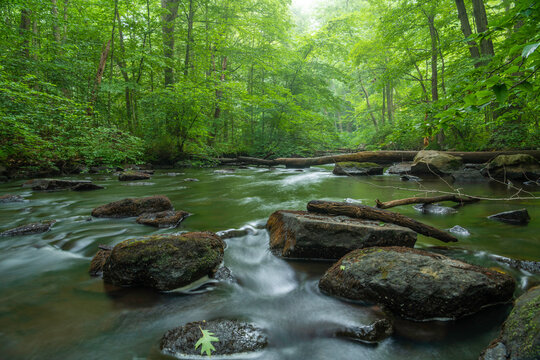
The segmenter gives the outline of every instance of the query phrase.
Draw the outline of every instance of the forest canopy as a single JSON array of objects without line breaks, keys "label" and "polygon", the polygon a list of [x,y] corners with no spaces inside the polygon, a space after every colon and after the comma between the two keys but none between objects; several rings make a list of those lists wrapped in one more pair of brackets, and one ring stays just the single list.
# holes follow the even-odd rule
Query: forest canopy
[{"label": "forest canopy", "polygon": [[539,114],[540,8],[539,1],[439,0],[342,0],[314,3],[309,13],[287,0],[5,0],[0,3],[0,164],[4,167],[51,168],[64,169],[84,165],[135,163],[145,161],[172,164],[189,159],[200,163],[219,156],[244,155],[263,157],[312,155],[319,151],[340,149],[418,149],[422,148],[467,150],[530,149],[540,148]]}]

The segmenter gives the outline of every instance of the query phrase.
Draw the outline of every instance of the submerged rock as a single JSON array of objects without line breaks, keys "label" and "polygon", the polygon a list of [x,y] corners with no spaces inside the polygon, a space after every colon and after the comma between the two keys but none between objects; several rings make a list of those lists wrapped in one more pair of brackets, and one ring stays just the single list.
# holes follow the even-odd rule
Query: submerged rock
[{"label": "submerged rock", "polygon": [[437,205],[435,204],[417,204],[412,207],[416,210],[423,213],[423,214],[444,215],[448,215],[457,213],[457,210],[454,209],[449,207]]},{"label": "submerged rock", "polygon": [[186,178],[182,181],[189,182],[198,182],[199,180],[200,179],[192,178]]},{"label": "submerged rock", "polygon": [[93,209],[92,216],[97,217],[103,217],[116,218],[140,216],[144,213],[156,213],[164,211],[173,210],[172,204],[168,198],[161,195],[153,196],[141,198],[129,198],[109,203]]},{"label": "submerged rock", "polygon": [[410,172],[412,166],[412,162],[402,162],[404,163],[399,163],[392,165],[385,171],[389,174],[394,174],[401,175],[406,174]]},{"label": "submerged rock", "polygon": [[328,294],[348,299],[372,302],[382,305],[390,311],[403,317],[418,320],[441,318],[459,318],[476,312],[487,306],[511,300],[515,285],[514,279],[505,274],[472,265],[437,254],[414,249],[399,247],[382,247],[356,250],[346,255],[327,271],[319,283],[321,290]]},{"label": "submerged rock", "polygon": [[448,230],[448,231],[457,235],[465,236],[469,236],[470,234],[470,232],[466,229],[458,225],[457,225],[449,229]]},{"label": "submerged rock", "polygon": [[479,169],[469,167],[465,167],[465,168],[452,172],[451,176],[452,176],[454,182],[459,183],[464,183],[485,182],[489,180],[485,177],[483,175]]},{"label": "submerged rock", "polygon": [[145,180],[149,180],[151,177],[151,175],[143,172],[137,171],[127,171],[120,174],[118,179],[120,180],[118,181],[126,181]]},{"label": "submerged rock", "polygon": [[536,287],[531,289],[515,301],[515,305],[509,316],[503,325],[499,338],[493,341],[487,349],[480,355],[481,360],[495,359],[497,360],[540,359],[540,287]]},{"label": "submerged rock", "polygon": [[12,229],[7,230],[1,233],[0,232],[0,236],[14,236],[27,235],[43,233],[49,231],[52,226],[56,223],[56,220],[45,220],[45,221],[23,225]]},{"label": "submerged rock", "polygon": [[192,322],[166,332],[160,342],[160,349],[167,354],[179,357],[185,357],[191,355],[201,355],[201,348],[195,349],[195,345],[202,336],[201,329],[210,331],[220,340],[211,344],[216,348],[212,355],[231,355],[252,352],[260,350],[267,346],[268,341],[266,336],[261,329],[251,324],[233,320],[212,320],[206,321]]},{"label": "submerged rock", "polygon": [[274,254],[290,258],[305,258],[338,259],[352,250],[374,246],[402,246],[413,247],[416,241],[416,233],[409,229],[395,225],[366,220],[355,219],[344,216],[329,216],[300,211],[279,210],[273,213],[268,220],[266,227],[270,234],[270,249]]},{"label": "submerged rock", "polygon": [[374,163],[364,162],[337,162],[333,170],[333,174],[338,175],[351,175],[355,176],[378,175],[383,175],[383,167],[379,165]]},{"label": "submerged rock", "polygon": [[346,338],[358,341],[370,343],[375,343],[379,342],[392,335],[393,331],[393,326],[391,322],[387,319],[380,319],[371,324],[360,327],[349,327],[336,331],[335,336],[342,338]]},{"label": "submerged rock", "polygon": [[524,270],[536,274],[540,274],[540,262],[536,261],[525,260],[513,259],[495,255],[490,256],[497,261],[508,265],[514,268]]},{"label": "submerged rock", "polygon": [[429,150],[422,150],[415,156],[410,173],[414,175],[447,175],[460,168],[462,164],[462,159],[459,157],[444,153],[444,152]]},{"label": "submerged rock", "polygon": [[34,179],[26,182],[22,184],[22,187],[30,187],[34,190],[47,191],[61,190],[72,189],[78,186],[89,185],[93,183],[89,180],[70,180],[48,179]]},{"label": "submerged rock", "polygon": [[508,211],[495,214],[487,217],[490,219],[508,223],[513,224],[526,224],[530,221],[530,217],[528,213],[527,209],[520,209],[518,210]]},{"label": "submerged rock", "polygon": [[540,178],[540,163],[535,158],[530,155],[524,154],[516,154],[512,155],[499,155],[489,163],[483,171],[483,175],[499,179],[504,181],[508,179],[513,180],[520,180],[525,181],[529,180],[536,181]]},{"label": "submerged rock", "polygon": [[8,194],[0,196],[0,203],[23,202],[25,201],[24,198],[18,195],[15,195]]},{"label": "submerged rock", "polygon": [[89,274],[92,276],[101,276],[103,272],[103,268],[107,259],[110,255],[113,248],[112,246],[104,245],[99,245],[97,253],[93,257],[90,265]]},{"label": "submerged rock", "polygon": [[76,191],[90,191],[104,189],[104,187],[93,183],[80,183],[71,188],[71,190]]},{"label": "submerged rock", "polygon": [[179,235],[165,234],[125,240],[114,247],[103,268],[103,277],[104,281],[113,285],[125,287],[141,286],[154,288],[160,291],[167,291],[185,286],[207,275],[212,275],[221,263],[223,258],[224,246],[223,242],[216,234],[208,232],[193,232]]},{"label": "submerged rock", "polygon": [[171,227],[175,227],[179,225],[181,221],[190,215],[190,213],[183,211],[178,211],[170,210],[154,213],[145,213],[138,217],[136,220],[137,223],[156,227],[163,228]]},{"label": "submerged rock", "polygon": [[221,281],[232,283],[236,280],[232,273],[230,269],[225,266],[221,266],[213,275],[212,278],[216,280]]},{"label": "submerged rock", "polygon": [[422,180],[422,179],[416,176],[410,175],[403,175],[399,178],[403,181],[412,181],[421,182]]}]

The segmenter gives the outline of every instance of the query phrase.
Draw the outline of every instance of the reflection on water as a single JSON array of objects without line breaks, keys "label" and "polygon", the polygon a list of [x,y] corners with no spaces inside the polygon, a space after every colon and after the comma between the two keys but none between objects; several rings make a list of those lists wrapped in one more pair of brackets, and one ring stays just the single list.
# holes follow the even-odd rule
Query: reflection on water
[{"label": "reflection on water", "polygon": [[[159,340],[166,330],[189,322],[226,317],[250,321],[264,328],[269,338],[269,348],[252,356],[258,359],[393,359],[397,357],[415,359],[474,359],[495,336],[509,310],[508,306],[494,307],[460,321],[417,323],[397,320],[395,335],[376,346],[368,346],[332,337],[333,330],[340,326],[359,326],[370,323],[382,315],[377,307],[346,302],[324,296],[317,287],[318,279],[331,264],[327,262],[287,261],[273,256],[268,250],[268,235],[264,228],[265,221],[273,211],[281,209],[303,210],[308,201],[313,199],[344,200],[361,199],[363,204],[370,205],[377,199],[384,201],[421,194],[419,187],[448,190],[448,185],[441,182],[402,183],[397,176],[383,176],[358,179],[334,176],[328,166],[302,170],[253,168],[215,174],[213,169],[157,172],[152,178],[152,186],[125,186],[114,178],[97,175],[90,178],[107,189],[83,193],[65,191],[42,193],[20,188],[21,181],[0,185],[0,194],[8,193],[22,195],[28,202],[0,204],[0,231],[24,224],[49,219],[59,220],[49,233],[0,239],[0,359],[167,359],[158,350]],[[114,245],[126,239],[155,233],[230,229],[228,233],[225,263],[237,281],[206,285],[190,295],[174,292],[160,294],[147,289],[121,289],[109,286],[87,274],[89,263],[99,244]],[[459,243],[433,249],[440,242],[419,236],[418,247],[431,249],[459,259],[507,272],[519,280],[517,294],[540,281],[540,277],[497,261],[494,255],[540,261],[539,232],[540,207],[538,201],[506,202],[481,201],[458,209],[452,216],[420,214],[410,206],[395,209],[405,214],[444,230],[458,224],[471,232],[470,236],[460,238]],[[158,194],[168,195],[176,208],[193,213],[176,229],[158,229],[137,224],[133,219],[90,219],[90,211],[98,205],[128,197],[141,197]],[[520,227],[489,221],[485,216],[526,206],[533,220],[528,226]],[[461,191],[468,194],[508,197],[512,191],[502,186],[463,184]],[[199,182],[184,182],[184,178],[198,178]],[[411,193],[401,188],[417,189]]]}]

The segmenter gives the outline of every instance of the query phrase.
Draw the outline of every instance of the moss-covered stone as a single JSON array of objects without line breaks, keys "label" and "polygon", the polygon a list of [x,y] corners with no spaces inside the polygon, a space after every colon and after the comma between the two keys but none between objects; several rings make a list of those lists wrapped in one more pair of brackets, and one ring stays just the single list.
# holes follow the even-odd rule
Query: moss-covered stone
[{"label": "moss-covered stone", "polygon": [[339,162],[335,164],[333,174],[338,175],[352,175],[356,176],[377,175],[382,175],[383,171],[383,167],[375,163],[365,162]]},{"label": "moss-covered stone", "polygon": [[172,210],[168,211],[164,211],[156,213],[147,213],[143,214],[136,219],[136,223],[157,227],[162,228],[175,227],[179,225],[184,218],[189,217],[190,213],[183,211],[175,211]]},{"label": "moss-covered stone", "polygon": [[117,201],[97,207],[92,212],[92,216],[97,217],[103,217],[116,218],[140,216],[144,213],[156,213],[164,211],[173,210],[172,204],[168,198],[159,194],[158,196],[153,196],[142,198],[129,198]]},{"label": "moss-covered stone", "polygon": [[151,175],[147,173],[138,171],[125,171],[119,175],[119,181],[128,181],[143,180],[147,180],[151,178]]},{"label": "moss-covered stone", "polygon": [[49,231],[52,226],[56,223],[56,220],[47,220],[40,222],[36,223],[32,223],[24,225],[11,229],[5,231],[0,233],[0,237],[7,236],[16,236],[29,235],[43,233]]},{"label": "moss-covered stone", "polygon": [[103,272],[103,268],[107,259],[110,255],[113,247],[102,245],[100,246],[97,253],[93,257],[90,265],[89,274],[92,276],[101,276]]},{"label": "moss-covered stone", "polygon": [[526,181],[527,180],[537,181],[540,177],[540,164],[533,156],[526,154],[514,154],[512,155],[499,155],[489,163],[483,171],[483,175],[499,179],[506,180],[506,179]]},{"label": "moss-covered stone", "polygon": [[204,276],[212,274],[223,260],[224,243],[216,234],[208,232],[196,232],[179,235],[167,234],[150,236],[126,240],[116,245],[105,263],[103,270],[103,278],[105,282],[118,286],[130,287],[135,286],[150,287],[162,291],[171,290],[188,285]]},{"label": "moss-covered stone", "polygon": [[411,167],[411,174],[416,175],[447,175],[458,169],[462,166],[462,159],[459,157],[444,153],[444,152],[429,150],[424,150],[418,152],[414,159],[413,164]]}]

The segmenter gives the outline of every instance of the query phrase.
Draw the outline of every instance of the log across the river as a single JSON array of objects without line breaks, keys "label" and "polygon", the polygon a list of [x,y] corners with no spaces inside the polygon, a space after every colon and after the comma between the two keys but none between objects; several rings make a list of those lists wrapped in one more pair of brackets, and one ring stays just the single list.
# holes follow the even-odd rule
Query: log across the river
[{"label": "log across the river", "polygon": [[[236,159],[223,159],[222,164],[235,162],[251,165],[258,165],[273,166],[284,165],[290,168],[307,168],[311,166],[329,164],[340,162],[356,161],[357,162],[372,162],[380,164],[389,164],[397,162],[412,161],[419,151],[365,151],[361,152],[310,158],[278,158],[273,160],[261,159],[250,157],[239,157]],[[540,150],[523,150],[521,151],[504,151],[482,152],[445,152],[443,153],[461,157],[465,163],[485,163],[500,155],[523,154],[528,154],[540,160]]]},{"label": "log across the river", "polygon": [[308,211],[331,215],[343,215],[356,218],[380,221],[407,227],[423,235],[435,238],[444,242],[458,242],[457,238],[448,233],[400,214],[363,205],[352,204],[348,203],[316,200],[313,200],[308,203],[307,208]]},{"label": "log across the river", "polygon": [[377,199],[376,202],[376,207],[382,209],[386,209],[397,206],[413,204],[429,204],[438,202],[449,201],[455,202],[459,204],[463,204],[475,202],[479,202],[479,199],[473,197],[465,196],[452,195],[444,195],[432,197],[416,197],[401,199],[393,200],[386,202],[382,202]]}]

